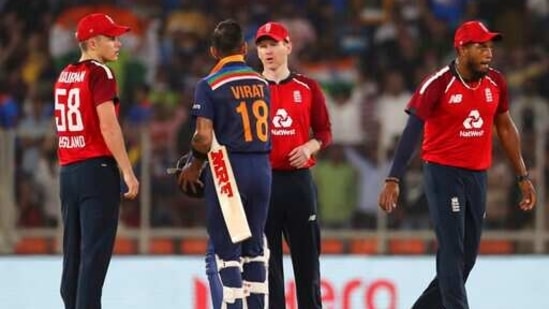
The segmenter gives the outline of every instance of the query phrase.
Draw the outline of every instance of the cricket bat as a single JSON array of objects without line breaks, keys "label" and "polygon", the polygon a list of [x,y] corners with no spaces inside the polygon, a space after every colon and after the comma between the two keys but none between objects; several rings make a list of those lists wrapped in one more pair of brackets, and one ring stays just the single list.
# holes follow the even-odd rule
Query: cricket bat
[{"label": "cricket bat", "polygon": [[238,243],[252,236],[248,223],[231,164],[229,160],[227,150],[225,146],[219,144],[214,133],[212,132],[213,136],[212,145],[208,155],[209,165],[213,178],[217,195],[226,226],[233,243]]}]

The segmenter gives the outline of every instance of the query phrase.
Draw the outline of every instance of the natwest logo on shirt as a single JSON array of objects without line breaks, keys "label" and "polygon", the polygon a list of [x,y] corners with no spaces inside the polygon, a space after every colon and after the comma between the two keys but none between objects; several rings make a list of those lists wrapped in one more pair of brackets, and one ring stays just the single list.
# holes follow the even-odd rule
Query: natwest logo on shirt
[{"label": "natwest logo on shirt", "polygon": [[460,137],[467,137],[465,138],[474,137],[480,137],[484,135],[484,131],[482,128],[484,122],[478,110],[472,110],[467,117],[463,122],[463,126],[466,130],[460,130]]},{"label": "natwest logo on shirt", "polygon": [[295,135],[295,129],[289,129],[293,123],[293,119],[290,117],[285,109],[281,108],[276,111],[275,115],[272,120],[272,124],[274,128],[271,129],[271,135]]}]

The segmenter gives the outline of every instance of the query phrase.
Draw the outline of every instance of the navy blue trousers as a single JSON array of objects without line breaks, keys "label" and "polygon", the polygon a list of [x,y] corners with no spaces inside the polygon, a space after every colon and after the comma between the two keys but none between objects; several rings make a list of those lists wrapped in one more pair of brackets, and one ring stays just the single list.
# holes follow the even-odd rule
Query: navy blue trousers
[{"label": "navy blue trousers", "polygon": [[[224,220],[216,193],[210,169],[205,169],[205,197],[207,204],[207,229],[209,237],[209,245],[206,260],[207,273],[209,280],[213,306],[214,309],[221,308],[223,295],[222,291],[223,287],[234,288],[241,288],[244,281],[265,283],[267,276],[267,269],[263,263],[249,263],[242,265],[241,258],[252,258],[264,256],[265,251],[264,242],[264,230],[271,191],[272,174],[268,154],[229,153],[229,156],[252,236],[248,239],[236,244],[232,243]],[[227,306],[228,309],[243,308],[243,301],[247,301],[248,309],[264,308],[265,302],[263,295],[252,295],[246,299],[239,299]],[[242,269],[235,267],[225,267],[217,271],[216,255],[225,264],[226,262],[241,263]]]},{"label": "navy blue trousers", "polygon": [[485,211],[487,184],[487,175],[485,171],[474,171],[427,162],[424,165],[424,172],[426,192],[431,218],[433,223],[438,244],[436,259],[436,276],[416,302],[412,309],[469,309],[465,285],[466,281],[475,263],[478,253],[482,230]]},{"label": "navy blue trousers", "polygon": [[265,231],[271,253],[269,264],[269,308],[276,309],[285,309],[285,297],[282,242],[284,237],[290,249],[297,294],[298,308],[316,309],[321,308],[320,271],[319,259],[321,248],[320,229],[317,216],[316,188],[309,169],[293,171],[273,171],[273,181],[271,199]]},{"label": "navy blue trousers", "polygon": [[61,282],[61,293],[66,309],[100,309],[103,284],[111,258],[118,224],[119,207],[121,195],[119,170],[114,158],[102,157],[87,160],[61,167],[60,176],[60,192],[63,222],[64,226],[63,235],[63,268]]}]

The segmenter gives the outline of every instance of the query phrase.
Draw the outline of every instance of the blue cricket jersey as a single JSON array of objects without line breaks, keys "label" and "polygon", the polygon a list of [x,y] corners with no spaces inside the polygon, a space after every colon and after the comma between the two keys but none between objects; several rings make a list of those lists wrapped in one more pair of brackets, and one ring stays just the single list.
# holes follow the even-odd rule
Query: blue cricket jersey
[{"label": "blue cricket jersey", "polygon": [[227,147],[228,152],[265,153],[270,152],[271,146],[269,128],[270,94],[267,81],[244,62],[243,56],[231,56],[221,59],[213,70],[211,74],[200,80],[197,84],[191,113],[193,117],[192,123],[195,127],[196,117],[204,117],[213,121],[214,129],[218,142]]}]

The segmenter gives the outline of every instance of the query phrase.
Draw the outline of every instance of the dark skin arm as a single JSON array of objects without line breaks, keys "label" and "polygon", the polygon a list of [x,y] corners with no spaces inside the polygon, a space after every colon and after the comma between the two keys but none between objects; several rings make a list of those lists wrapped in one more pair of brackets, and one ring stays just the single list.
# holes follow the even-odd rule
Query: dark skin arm
[{"label": "dark skin arm", "polygon": [[[196,121],[196,129],[191,142],[192,148],[196,151],[205,154],[207,154],[211,148],[213,132],[213,122],[209,119],[201,117],[198,117]],[[205,161],[197,158],[193,156],[191,162],[183,167],[182,171],[179,176],[178,181],[179,186],[183,188],[190,188],[192,192],[196,192],[198,186],[203,187],[204,184],[199,179],[202,168]]]},{"label": "dark skin arm", "polygon": [[[497,114],[494,122],[495,128],[500,141],[503,148],[512,165],[512,167],[516,175],[526,175],[528,171],[527,170],[521,153],[520,138],[518,131],[513,121],[510,116],[509,112]],[[536,191],[530,179],[524,179],[518,183],[522,194],[522,197],[519,206],[522,210],[527,211],[533,209],[536,202]]]}]

